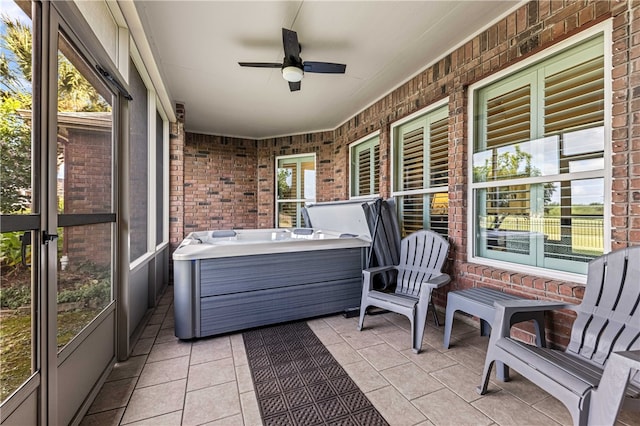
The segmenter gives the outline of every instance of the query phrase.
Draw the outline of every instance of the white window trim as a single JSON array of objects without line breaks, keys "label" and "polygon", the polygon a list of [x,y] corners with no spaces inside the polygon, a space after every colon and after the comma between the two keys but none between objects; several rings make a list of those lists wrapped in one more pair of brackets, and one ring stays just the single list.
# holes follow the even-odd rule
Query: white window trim
[{"label": "white window trim", "polygon": [[[468,184],[467,197],[467,262],[499,268],[526,274],[579,283],[586,283],[586,275],[578,274],[490,259],[486,258],[476,257],[475,223],[474,218],[476,209],[474,191],[479,185],[472,185],[473,168],[472,157],[474,142],[474,125],[475,95],[477,90],[502,78],[513,74],[566,49],[570,48],[594,36],[604,34],[604,100],[605,104],[604,113],[605,142],[604,159],[604,253],[609,252],[611,245],[611,154],[612,128],[611,124],[612,92],[612,18],[559,43],[518,63],[469,86],[468,91],[469,95],[467,121],[468,142],[467,169]],[[551,178],[547,176],[545,180]]]},{"label": "white window trim", "polygon": [[[348,175],[349,199],[357,200],[358,199],[367,199],[373,197],[379,197],[379,193],[368,195],[364,195],[356,196],[352,195],[352,172],[351,168],[352,164],[352,149],[358,145],[368,142],[376,137],[380,138],[380,130],[377,130],[355,141],[348,145],[348,151],[349,155],[348,162],[349,166]],[[378,140],[378,145],[380,142]]]},{"label": "white window trim", "polygon": [[288,202],[315,203],[317,198],[317,157],[315,151],[310,153],[306,153],[277,156],[275,157],[274,168],[274,179],[273,183],[274,193],[274,223],[277,228],[279,226],[278,215],[278,205],[279,203],[277,191],[278,179],[278,164],[279,160],[290,158],[313,157],[314,165],[314,169],[316,172],[316,192],[313,200],[301,199],[289,199],[281,201],[283,202]]}]

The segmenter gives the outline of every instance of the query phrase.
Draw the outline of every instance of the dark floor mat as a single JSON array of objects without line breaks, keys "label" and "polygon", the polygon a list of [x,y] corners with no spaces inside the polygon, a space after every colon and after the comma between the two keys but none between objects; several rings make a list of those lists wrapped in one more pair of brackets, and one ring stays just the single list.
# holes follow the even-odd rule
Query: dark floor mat
[{"label": "dark floor mat", "polygon": [[375,426],[388,424],[321,342],[305,322],[297,322],[251,330],[243,333],[245,347],[264,426],[305,425],[350,425]]}]

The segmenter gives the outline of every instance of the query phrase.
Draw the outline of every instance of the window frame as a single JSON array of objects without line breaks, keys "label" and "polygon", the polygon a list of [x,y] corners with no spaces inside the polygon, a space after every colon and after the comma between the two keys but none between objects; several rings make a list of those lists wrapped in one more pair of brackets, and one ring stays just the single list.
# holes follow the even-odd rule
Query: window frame
[{"label": "window frame", "polygon": [[[369,145],[368,150],[378,146],[378,151],[380,154],[380,130],[378,130],[350,144],[349,145],[349,199],[362,199],[374,197],[378,197],[380,193],[380,183],[378,183],[377,192],[373,192],[365,194],[354,195],[354,186],[359,175],[357,173],[358,169],[354,170],[354,162],[357,162],[358,168],[360,164],[357,158],[354,158],[354,154],[358,148],[368,149],[365,145]],[[372,175],[369,180],[369,187],[373,184],[372,179],[376,174],[380,180],[380,155],[379,153],[378,164],[378,169],[375,168],[375,159],[374,162],[374,167],[372,167]]]},{"label": "window frame", "polygon": [[[160,144],[158,139],[157,130],[155,136],[156,146],[153,155],[154,160],[153,162],[155,167],[154,174],[155,179],[154,184],[150,187],[156,187],[159,180],[162,182],[162,193],[154,192],[156,198],[155,202],[156,210],[159,205],[162,210],[162,214],[154,213],[156,234],[154,243],[156,252],[161,250],[169,244],[168,220],[169,216],[168,202],[169,198],[169,178],[168,173],[170,165],[169,162],[169,122],[163,107],[156,95],[156,110],[157,118],[161,119],[162,135]],[[157,167],[159,156],[162,158],[162,173],[158,173]],[[158,232],[158,226],[161,226],[161,232]],[[162,150],[159,154],[158,147]],[[160,216],[162,221],[158,223]]]},{"label": "window frame", "polygon": [[[476,202],[476,190],[504,184],[509,181],[473,182],[473,155],[476,142],[475,126],[476,122],[478,91],[503,79],[508,79],[555,55],[576,47],[597,36],[603,36],[604,64],[604,167],[602,172],[581,172],[578,179],[585,179],[589,177],[604,177],[603,236],[604,253],[609,252],[611,247],[611,154],[612,132],[611,120],[612,96],[612,28],[612,20],[607,20],[534,55],[469,86],[468,91],[469,95],[467,121],[468,141],[467,172],[468,180],[467,203],[468,208],[467,221],[467,261],[473,263],[510,270],[529,275],[543,276],[555,279],[580,283],[586,283],[586,274],[575,273],[487,258],[476,255],[478,251],[476,236],[476,223],[474,219],[479,208]],[[571,174],[567,172],[553,176],[534,177],[524,178],[526,185],[558,180],[567,180],[572,181],[577,179],[567,179]],[[537,122],[531,125],[541,125]]]},{"label": "window frame", "polygon": [[[449,97],[446,97],[406,117],[391,124],[390,131],[391,136],[390,163],[390,193],[393,198],[399,197],[420,195],[425,196],[429,196],[441,193],[449,193],[449,185],[437,186],[423,185],[423,188],[415,190],[397,190],[398,179],[397,175],[399,166],[398,161],[400,161],[398,153],[399,135],[400,128],[413,122],[432,114],[438,114],[443,108],[446,114],[446,119],[450,118],[448,107],[449,103]],[[404,221],[402,215],[402,207],[400,202],[396,202],[398,211],[398,217],[400,222],[401,230],[404,228]]]}]

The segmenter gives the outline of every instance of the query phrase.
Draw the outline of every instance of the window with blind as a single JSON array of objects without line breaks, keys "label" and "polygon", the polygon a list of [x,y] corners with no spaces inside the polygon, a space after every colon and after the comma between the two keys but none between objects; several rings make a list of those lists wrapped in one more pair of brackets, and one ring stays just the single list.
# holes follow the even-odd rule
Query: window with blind
[{"label": "window with blind", "polygon": [[302,208],[306,202],[315,202],[316,192],[315,155],[311,154],[281,157],[276,158],[276,202],[277,206],[276,227],[302,227],[310,225],[304,223],[302,215]]},{"label": "window with blind", "polygon": [[421,229],[431,229],[443,235],[448,235],[448,114],[447,107],[443,106],[419,116],[405,123],[393,126],[393,145],[394,157],[392,174],[394,178],[392,196],[396,198],[403,237]]},{"label": "window with blind", "polygon": [[604,36],[599,36],[559,53],[554,56],[489,85],[474,91],[474,127],[471,186],[474,210],[471,218],[475,240],[474,257],[514,263],[534,267],[586,275],[587,261],[604,253],[604,209],[606,169],[604,155],[606,137],[605,124]]},{"label": "window with blind", "polygon": [[350,146],[350,193],[351,197],[356,197],[371,196],[379,193],[380,140],[378,134],[364,140],[356,142]]}]

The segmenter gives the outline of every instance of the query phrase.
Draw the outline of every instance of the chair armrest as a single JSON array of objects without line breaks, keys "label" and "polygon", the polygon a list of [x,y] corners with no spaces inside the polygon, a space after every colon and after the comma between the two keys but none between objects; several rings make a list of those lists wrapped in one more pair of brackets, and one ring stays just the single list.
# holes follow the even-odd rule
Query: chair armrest
[{"label": "chair armrest", "polygon": [[451,277],[447,274],[443,273],[439,275],[431,278],[430,280],[425,282],[426,285],[433,288],[439,288],[447,284],[451,281]]},{"label": "chair armrest", "polygon": [[364,269],[362,273],[367,272],[373,275],[390,270],[396,269],[398,267],[394,265],[389,265],[387,266],[381,266]]},{"label": "chair armrest", "polygon": [[373,277],[378,274],[388,271],[397,269],[396,265],[390,265],[388,266],[382,266],[370,268],[362,270],[363,282],[363,291],[369,291],[373,289]]},{"label": "chair armrest", "polygon": [[432,277],[429,281],[423,282],[420,288],[419,295],[420,302],[426,305],[429,301],[431,294],[431,290],[441,287],[449,283],[451,279],[449,275],[445,273]]},{"label": "chair armrest", "polygon": [[597,389],[593,393],[589,410],[589,424],[614,424],[617,416],[623,404],[626,389],[629,382],[636,372],[640,371],[640,350],[628,351],[612,352],[606,362],[604,371]]}]

